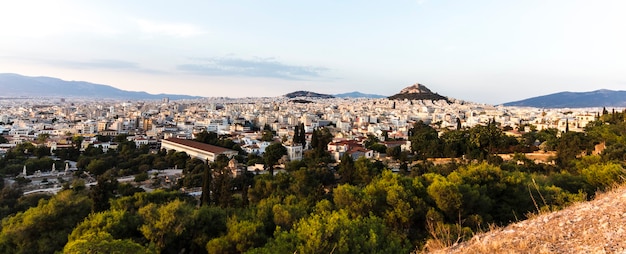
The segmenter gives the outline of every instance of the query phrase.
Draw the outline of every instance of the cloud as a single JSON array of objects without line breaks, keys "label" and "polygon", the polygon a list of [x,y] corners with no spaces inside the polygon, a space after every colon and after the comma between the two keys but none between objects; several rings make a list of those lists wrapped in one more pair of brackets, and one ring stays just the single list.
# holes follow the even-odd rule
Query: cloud
[{"label": "cloud", "polygon": [[88,61],[62,61],[61,63],[69,67],[87,69],[139,69],[139,65],[137,63],[126,61],[119,60],[103,59]]},{"label": "cloud", "polygon": [[80,61],[58,60],[37,60],[40,62],[57,66],[61,66],[69,68],[78,69],[97,69],[120,70],[131,71],[148,73],[155,74],[163,73],[162,71],[151,69],[146,69],[141,67],[138,63],[120,60],[108,59],[95,59],[97,60],[85,61]]},{"label": "cloud", "polygon": [[180,23],[171,23],[151,21],[143,19],[138,19],[136,22],[142,32],[147,34],[158,35],[170,36],[175,37],[190,37],[205,34],[205,31],[198,27],[192,24]]},{"label": "cloud", "polygon": [[219,76],[236,76],[259,77],[266,77],[290,80],[301,80],[312,79],[321,77],[321,73],[328,70],[327,68],[319,67],[290,65],[281,63],[271,58],[256,58],[251,60],[229,57],[223,58],[198,58],[192,59],[199,63],[189,64],[183,64],[176,67],[180,70],[204,75]]}]

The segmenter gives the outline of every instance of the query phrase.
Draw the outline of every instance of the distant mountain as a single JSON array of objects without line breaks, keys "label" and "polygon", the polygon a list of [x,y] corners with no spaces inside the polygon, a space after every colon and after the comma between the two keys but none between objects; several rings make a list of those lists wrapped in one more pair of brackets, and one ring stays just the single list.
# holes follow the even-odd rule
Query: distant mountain
[{"label": "distant mountain", "polygon": [[374,94],[366,94],[356,91],[353,92],[338,94],[333,95],[338,98],[386,98],[386,96]]},{"label": "distant mountain", "polygon": [[79,97],[84,98],[130,99],[160,99],[166,97],[172,100],[201,98],[203,97],[197,96],[166,94],[151,94],[144,92],[127,91],[119,89],[106,85],[97,84],[81,81],[67,81],[56,78],[48,77],[32,77],[9,73],[0,73],[0,97],[52,97],[75,98]]},{"label": "distant mountain", "polygon": [[296,91],[294,92],[283,95],[286,96],[284,97],[291,98],[305,97],[310,98],[319,98],[323,99],[334,98],[334,96],[326,94],[321,94],[313,92],[307,91]]},{"label": "distant mountain", "polygon": [[513,102],[504,103],[503,106],[521,106],[545,108],[575,108],[598,107],[605,107],[609,106],[614,107],[626,107],[626,91],[616,91],[603,89],[589,92],[563,92],[546,95]]},{"label": "distant mountain", "polygon": [[403,89],[399,93],[389,97],[388,98],[392,100],[402,100],[406,99],[411,100],[442,100],[449,101],[447,97],[442,96],[436,93],[434,93],[422,84],[417,83]]}]

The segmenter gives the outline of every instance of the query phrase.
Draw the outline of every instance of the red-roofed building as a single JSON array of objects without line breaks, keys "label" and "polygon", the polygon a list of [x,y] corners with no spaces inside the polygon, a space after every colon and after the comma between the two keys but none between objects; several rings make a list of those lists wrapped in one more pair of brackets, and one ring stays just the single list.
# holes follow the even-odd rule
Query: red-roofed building
[{"label": "red-roofed building", "polygon": [[230,158],[231,158],[238,154],[237,151],[196,141],[192,140],[183,139],[175,138],[169,138],[161,141],[161,148],[168,150],[174,150],[180,152],[184,152],[192,157],[213,162],[217,157],[218,155],[223,154]]}]

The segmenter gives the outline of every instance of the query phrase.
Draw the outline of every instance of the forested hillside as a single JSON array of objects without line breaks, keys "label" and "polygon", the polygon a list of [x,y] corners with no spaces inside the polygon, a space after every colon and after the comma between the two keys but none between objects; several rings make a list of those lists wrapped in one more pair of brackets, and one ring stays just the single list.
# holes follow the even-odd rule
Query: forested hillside
[{"label": "forested hillside", "polygon": [[[60,159],[77,161],[76,181],[64,183],[64,189],[56,195],[22,195],[24,182],[4,186],[0,194],[0,214],[3,218],[0,233],[0,253],[358,253],[407,253],[438,248],[468,239],[492,225],[503,226],[523,220],[538,212],[558,210],[575,202],[588,200],[626,177],[626,124],[623,113],[607,113],[587,127],[585,132],[560,132],[555,129],[537,130],[531,126],[518,137],[505,135],[506,129],[494,121],[471,128],[450,130],[439,135],[432,126],[417,121],[409,133],[413,152],[402,152],[394,148],[384,149],[375,137],[368,139],[365,145],[388,154],[387,158],[375,160],[345,156],[337,164],[325,149],[333,137],[327,128],[316,129],[302,160],[285,163],[285,171],[275,175],[246,173],[234,177],[227,168],[229,159],[222,155],[213,163],[191,158],[185,153],[160,151],[152,154],[146,146],[138,147],[123,136],[110,137],[119,143],[119,148],[105,152],[91,146],[81,153],[77,146],[56,154]],[[47,165],[51,162],[49,149],[26,143],[16,147],[0,160],[0,173],[6,177],[18,175],[24,165]],[[274,147],[262,156],[246,154],[228,137],[205,132],[197,136],[198,141],[239,150],[238,163],[250,165],[261,162],[271,169],[286,151]],[[131,183],[119,183],[116,177],[134,175],[136,182],[157,181],[147,174],[149,169],[175,168],[183,168],[184,178],[167,188],[147,192]],[[556,156],[546,163],[536,162],[526,157],[525,153],[539,150],[554,151]],[[203,196],[196,198],[180,191],[189,188],[202,188]],[[85,171],[98,182],[92,187],[86,186]],[[431,158],[450,158],[451,163],[435,164]],[[499,154],[510,154],[512,159],[504,161]],[[604,150],[594,149],[599,144],[604,144]]]}]

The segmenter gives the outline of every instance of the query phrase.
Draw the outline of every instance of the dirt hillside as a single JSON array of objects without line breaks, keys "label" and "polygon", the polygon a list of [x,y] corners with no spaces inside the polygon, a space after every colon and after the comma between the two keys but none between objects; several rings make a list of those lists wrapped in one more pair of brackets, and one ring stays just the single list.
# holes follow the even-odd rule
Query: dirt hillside
[{"label": "dirt hillside", "polygon": [[542,214],[525,221],[520,222],[498,229],[474,236],[471,240],[443,250],[439,250],[431,253],[626,253],[626,186],[621,186],[605,193],[600,194],[591,202],[578,203],[560,211]]}]

